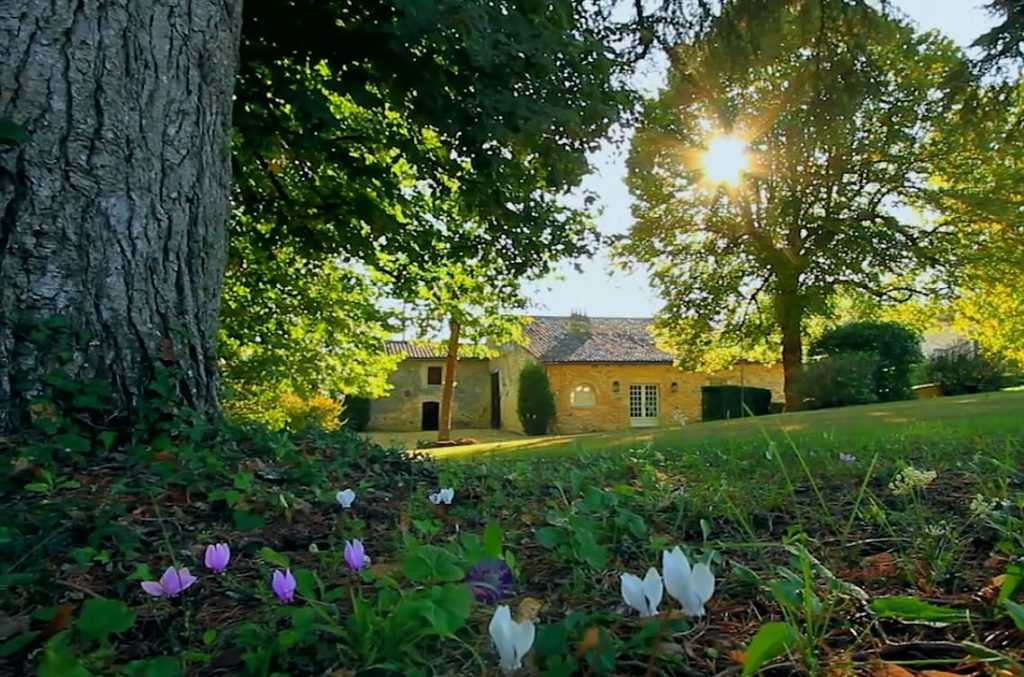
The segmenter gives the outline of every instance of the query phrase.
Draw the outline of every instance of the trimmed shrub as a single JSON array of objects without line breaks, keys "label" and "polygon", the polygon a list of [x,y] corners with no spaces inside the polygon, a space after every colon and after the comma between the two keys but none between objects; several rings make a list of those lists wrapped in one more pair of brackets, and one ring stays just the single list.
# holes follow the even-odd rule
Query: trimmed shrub
[{"label": "trimmed shrub", "polygon": [[525,365],[520,373],[520,377],[518,397],[518,416],[526,434],[531,435],[542,435],[548,432],[555,417],[555,399],[546,373],[541,365],[534,363]]},{"label": "trimmed shrub", "polygon": [[303,432],[315,429],[331,431],[341,428],[340,418],[342,411],[342,403],[335,399],[319,394],[304,398],[297,394],[290,392],[282,394],[280,402],[286,418],[285,428],[293,432]]},{"label": "trimmed shrub", "polygon": [[769,413],[772,394],[770,389],[754,387],[745,387],[733,385],[713,385],[701,387],[702,399],[702,420],[706,421],[764,415]]},{"label": "trimmed shrub", "polygon": [[849,323],[825,333],[810,346],[809,352],[810,356],[825,356],[834,357],[851,353],[868,354],[876,356],[876,365],[873,377],[873,391],[878,401],[894,401],[912,397],[911,376],[914,366],[924,359],[920,347],[920,336],[905,326],[895,322],[861,321]]},{"label": "trimmed shrub", "polygon": [[365,430],[369,423],[371,411],[371,400],[367,398],[358,396],[347,396],[344,400],[342,415],[344,428],[359,432],[361,432]]},{"label": "trimmed shrub", "polygon": [[981,355],[952,355],[932,358],[928,364],[930,380],[939,386],[943,395],[955,395],[998,390],[1003,384],[1004,378],[1002,365]]},{"label": "trimmed shrub", "polygon": [[878,359],[874,354],[850,352],[824,358],[806,365],[800,384],[801,393],[806,409],[818,409],[870,403],[879,400],[876,390],[876,380],[878,368]]}]

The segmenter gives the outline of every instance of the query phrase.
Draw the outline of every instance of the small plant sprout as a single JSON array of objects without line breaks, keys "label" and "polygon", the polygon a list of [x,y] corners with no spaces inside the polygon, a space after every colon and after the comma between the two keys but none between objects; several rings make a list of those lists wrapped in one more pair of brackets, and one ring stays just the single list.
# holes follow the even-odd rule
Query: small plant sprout
[{"label": "small plant sprout", "polygon": [[146,593],[155,597],[175,597],[194,583],[197,579],[189,573],[188,567],[177,569],[172,566],[166,569],[159,581],[142,581],[141,586]]},{"label": "small plant sprout", "polygon": [[208,545],[205,550],[205,555],[204,559],[206,567],[217,573],[221,573],[225,571],[230,561],[230,549],[227,543],[220,543]]},{"label": "small plant sprout", "polygon": [[670,595],[679,602],[687,616],[699,617],[705,614],[704,604],[713,596],[715,584],[714,575],[706,564],[698,563],[691,568],[689,561],[680,548],[676,547],[671,551],[663,551],[663,569],[664,587]]},{"label": "small plant sprout", "polygon": [[856,462],[857,458],[854,454],[842,453],[838,455],[840,460],[844,463],[851,464]]},{"label": "small plant sprout", "polygon": [[621,593],[624,601],[632,608],[640,613],[644,617],[656,615],[663,596],[664,588],[662,578],[654,567],[650,567],[643,580],[633,574],[627,573],[621,574]]},{"label": "small plant sprout", "polygon": [[296,587],[296,581],[290,570],[286,569],[285,571],[277,570],[273,572],[271,583],[271,588],[275,594],[282,603],[289,603],[293,601]]},{"label": "small plant sprout", "polygon": [[534,641],[535,635],[535,627],[532,621],[524,620],[519,622],[513,621],[509,607],[505,605],[499,605],[495,611],[489,625],[489,632],[500,657],[500,666],[503,671],[510,673],[522,668],[522,659],[529,651]]},{"label": "small plant sprout", "polygon": [[360,570],[367,567],[370,563],[370,559],[366,556],[365,549],[362,543],[358,538],[351,541],[346,541],[344,551],[344,556],[347,563],[353,570]]},{"label": "small plant sprout", "polygon": [[454,496],[454,491],[451,487],[440,489],[438,492],[429,494],[429,499],[433,504],[437,505],[442,503],[448,505],[452,503]]},{"label": "small plant sprout", "polygon": [[348,488],[336,493],[335,498],[338,504],[340,504],[342,508],[347,509],[351,507],[356,497],[354,490]]}]

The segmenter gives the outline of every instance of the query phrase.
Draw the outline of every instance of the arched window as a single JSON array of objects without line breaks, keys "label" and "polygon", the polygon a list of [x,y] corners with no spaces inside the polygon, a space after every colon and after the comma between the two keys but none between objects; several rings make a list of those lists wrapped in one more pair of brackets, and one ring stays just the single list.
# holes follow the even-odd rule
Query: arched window
[{"label": "arched window", "polygon": [[593,407],[596,403],[596,391],[590,384],[580,384],[573,388],[570,395],[570,405],[573,407]]}]

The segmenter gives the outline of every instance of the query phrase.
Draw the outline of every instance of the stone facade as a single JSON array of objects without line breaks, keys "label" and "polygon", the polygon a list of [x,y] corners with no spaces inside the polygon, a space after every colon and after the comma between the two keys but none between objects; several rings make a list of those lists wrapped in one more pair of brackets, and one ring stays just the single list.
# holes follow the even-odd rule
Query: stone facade
[{"label": "stone facade", "polygon": [[[783,373],[781,365],[743,364],[726,371],[709,374],[682,371],[669,364],[568,363],[544,365],[555,394],[557,412],[554,432],[561,434],[622,430],[635,425],[679,426],[677,411],[689,423],[701,421],[701,387],[707,385],[743,385],[771,389],[774,400],[784,399],[783,386]],[[630,419],[630,386],[643,386],[656,385],[656,417],[653,421],[643,417]],[[594,394],[592,405],[587,397],[581,406],[573,404],[573,391],[582,386]]]},{"label": "stone facade", "polygon": [[[428,371],[430,367],[439,367],[444,375],[445,360],[441,359],[408,358],[402,361],[389,378],[392,389],[388,396],[374,400],[371,404],[368,431],[407,432],[423,430],[424,403],[436,402],[439,408],[442,394],[442,385],[428,385]],[[457,366],[452,421],[452,429],[488,428],[491,421],[489,368],[488,361],[483,359],[460,359]]]},{"label": "stone facade", "polygon": [[[671,356],[658,348],[650,331],[650,318],[590,318],[576,313],[569,317],[534,317],[525,329],[526,345],[506,344],[493,359],[460,358],[456,382],[452,429],[499,427],[514,433],[523,433],[518,414],[519,373],[530,362],[543,364],[556,397],[556,421],[552,432],[561,434],[622,430],[632,427],[673,426],[701,420],[702,385],[744,385],[771,389],[774,401],[784,401],[782,366],[746,363],[712,374],[681,371],[673,366]],[[443,386],[427,382],[430,367],[444,369],[444,346],[393,341],[386,346],[388,353],[406,356],[389,379],[392,386],[390,395],[372,402],[369,430],[396,432],[426,430],[424,420],[431,411],[436,419]]]}]

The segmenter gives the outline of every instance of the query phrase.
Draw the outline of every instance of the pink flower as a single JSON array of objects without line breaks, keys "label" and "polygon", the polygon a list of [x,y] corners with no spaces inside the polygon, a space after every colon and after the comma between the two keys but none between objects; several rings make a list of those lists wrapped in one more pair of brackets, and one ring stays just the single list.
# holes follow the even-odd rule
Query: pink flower
[{"label": "pink flower", "polygon": [[197,579],[189,573],[188,568],[177,569],[173,566],[167,568],[159,581],[145,581],[140,584],[146,593],[155,597],[163,596],[174,597],[192,585]]},{"label": "pink flower", "polygon": [[368,566],[370,562],[368,557],[366,556],[364,546],[360,540],[356,539],[351,541],[346,541],[344,552],[345,559],[349,566],[354,570],[360,570]]},{"label": "pink flower", "polygon": [[225,543],[207,545],[205,552],[205,565],[214,572],[219,573],[225,571],[230,560],[230,547]]},{"label": "pink flower", "polygon": [[296,581],[289,568],[283,572],[280,570],[275,570],[272,577],[271,586],[273,591],[282,603],[291,603],[294,599],[294,594],[296,587]]}]

